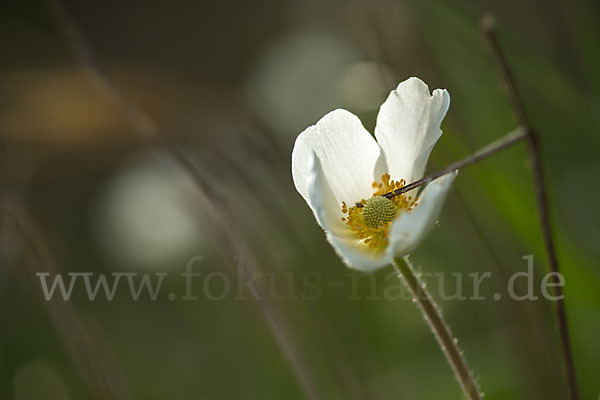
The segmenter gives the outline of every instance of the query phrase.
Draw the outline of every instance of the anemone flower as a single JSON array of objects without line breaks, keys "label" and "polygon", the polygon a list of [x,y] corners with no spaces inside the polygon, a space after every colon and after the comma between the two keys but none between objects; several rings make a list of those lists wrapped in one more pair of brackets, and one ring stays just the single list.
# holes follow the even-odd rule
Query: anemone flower
[{"label": "anemone flower", "polygon": [[430,182],[420,194],[417,189],[395,196],[385,195],[423,177],[426,164],[433,147],[442,134],[440,125],[449,107],[450,99],[447,90],[437,89],[431,94],[426,84],[414,76],[399,84],[382,105],[377,117],[374,139],[364,127],[358,117],[346,110],[338,109],[329,113],[297,136],[292,155],[292,172],[295,185],[314,213],[316,220],[326,233],[327,238],[337,253],[349,267],[363,271],[371,271],[388,265],[397,257],[405,255],[417,246],[435,223],[447,192],[456,173],[444,175]]}]

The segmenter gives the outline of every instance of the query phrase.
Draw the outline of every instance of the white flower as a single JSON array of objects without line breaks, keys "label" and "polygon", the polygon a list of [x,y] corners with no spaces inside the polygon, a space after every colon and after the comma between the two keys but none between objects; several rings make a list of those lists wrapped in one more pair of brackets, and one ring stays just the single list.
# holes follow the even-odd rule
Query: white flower
[{"label": "white flower", "polygon": [[[329,113],[298,136],[292,153],[292,173],[296,188],[309,205],[332,246],[348,266],[363,271],[370,271],[390,264],[393,258],[407,254],[420,242],[434,224],[448,190],[456,174],[452,172],[433,181],[415,198],[416,190],[386,200],[381,195],[423,177],[426,163],[434,145],[442,133],[440,125],[449,107],[450,97],[446,90],[436,89],[431,95],[426,84],[417,78],[412,78],[400,83],[379,109],[375,131],[375,141],[357,117],[346,110],[339,109]],[[357,207],[356,203],[362,201],[364,207]]]}]

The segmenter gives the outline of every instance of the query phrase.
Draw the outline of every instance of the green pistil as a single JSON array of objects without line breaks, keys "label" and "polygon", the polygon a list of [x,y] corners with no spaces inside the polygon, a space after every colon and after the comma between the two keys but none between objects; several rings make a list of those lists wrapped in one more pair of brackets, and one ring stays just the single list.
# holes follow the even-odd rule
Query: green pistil
[{"label": "green pistil", "polygon": [[396,207],[392,201],[382,196],[375,196],[365,202],[363,212],[363,216],[366,226],[372,228],[376,228],[393,220],[396,214]]}]

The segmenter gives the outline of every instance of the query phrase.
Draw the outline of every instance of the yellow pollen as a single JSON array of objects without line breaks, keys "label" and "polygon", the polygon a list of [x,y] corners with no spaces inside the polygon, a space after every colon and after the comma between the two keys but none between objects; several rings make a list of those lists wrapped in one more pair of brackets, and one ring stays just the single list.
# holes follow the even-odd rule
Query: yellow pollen
[{"label": "yellow pollen", "polygon": [[345,214],[342,220],[363,244],[373,249],[380,250],[385,248],[388,244],[389,230],[391,223],[398,215],[402,211],[411,212],[417,204],[418,199],[404,193],[389,199],[382,196],[385,194],[406,185],[405,180],[396,181],[392,180],[390,174],[384,174],[381,178],[381,182],[373,182],[373,196],[367,200],[363,199],[359,202],[363,203],[363,207],[349,206],[344,202],[341,207],[342,214]]}]

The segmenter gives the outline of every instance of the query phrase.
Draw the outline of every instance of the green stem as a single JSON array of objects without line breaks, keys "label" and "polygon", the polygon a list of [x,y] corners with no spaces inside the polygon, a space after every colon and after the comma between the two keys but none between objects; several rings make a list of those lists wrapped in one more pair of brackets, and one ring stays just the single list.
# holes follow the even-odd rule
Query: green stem
[{"label": "green stem", "polygon": [[394,259],[393,265],[404,280],[414,299],[423,313],[433,333],[441,347],[457,378],[466,397],[471,400],[481,400],[482,396],[476,383],[468,368],[466,361],[459,348],[456,340],[453,336],[439,309],[433,299],[417,276],[407,257]]}]

